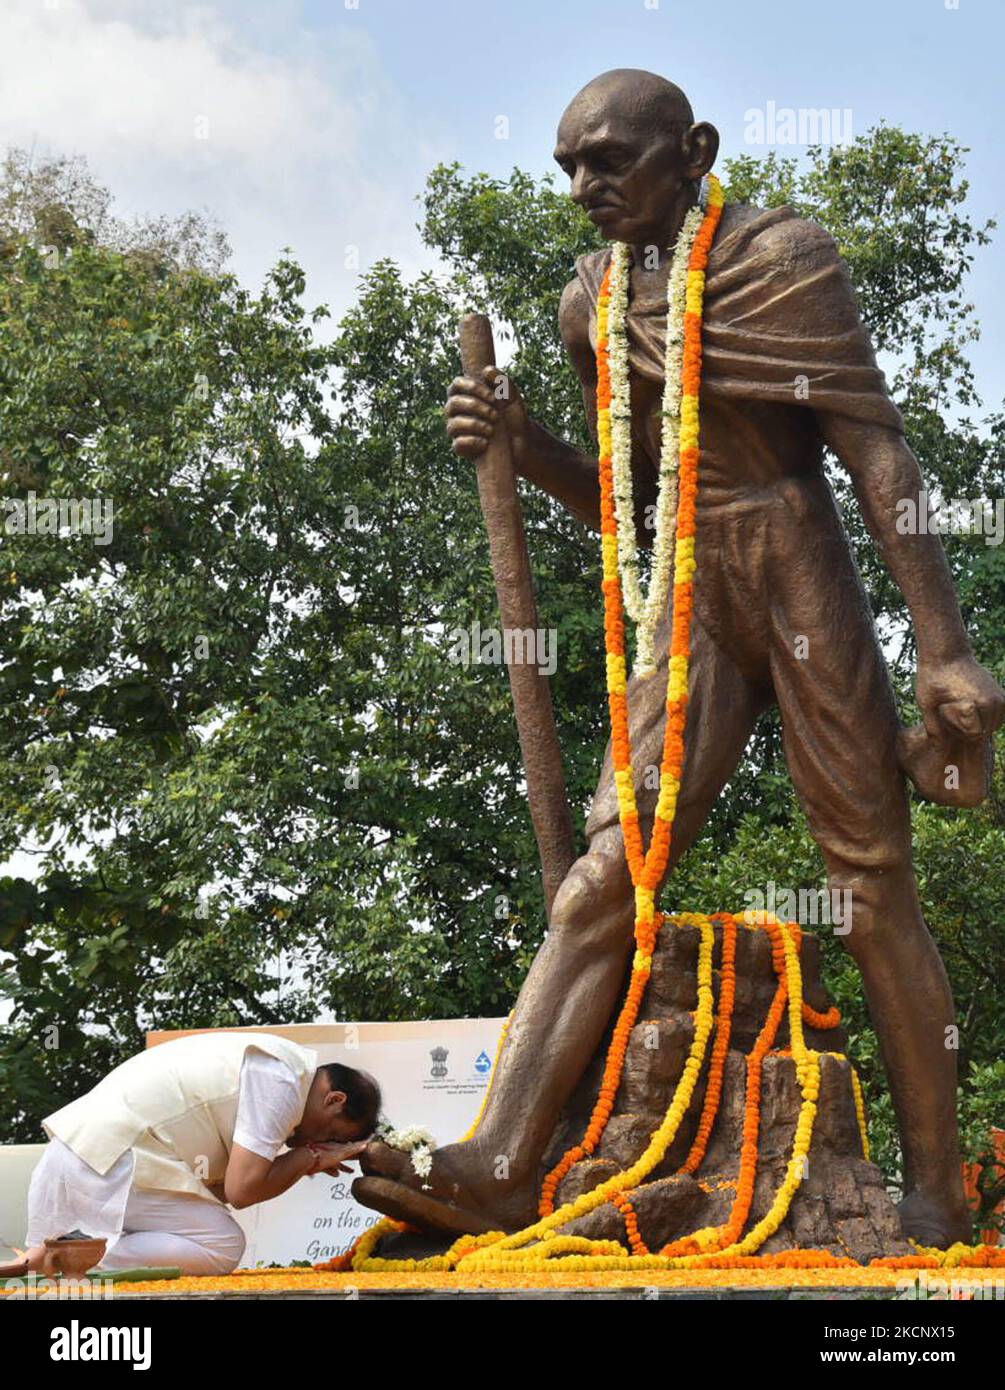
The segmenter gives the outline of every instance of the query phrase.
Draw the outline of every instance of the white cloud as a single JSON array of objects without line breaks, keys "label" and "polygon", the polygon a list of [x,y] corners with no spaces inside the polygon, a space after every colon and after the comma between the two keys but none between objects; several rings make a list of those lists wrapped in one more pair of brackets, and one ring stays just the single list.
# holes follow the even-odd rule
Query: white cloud
[{"label": "white cloud", "polygon": [[[254,284],[282,247],[289,245],[308,267],[310,299],[329,299],[336,310],[351,301],[353,274],[344,270],[344,246],[357,245],[362,265],[391,254],[413,269],[421,258],[414,229],[413,197],[438,155],[410,114],[404,114],[364,30],[343,22],[316,36],[296,29],[289,6],[246,3],[240,31],[218,4],[212,8],[100,0],[6,0],[0,15],[0,143],[35,146],[46,153],[82,153],[97,177],[111,186],[121,213],[177,213],[189,207],[207,208],[219,218],[235,247],[235,268]],[[273,44],[277,24],[285,25],[293,43]]]}]

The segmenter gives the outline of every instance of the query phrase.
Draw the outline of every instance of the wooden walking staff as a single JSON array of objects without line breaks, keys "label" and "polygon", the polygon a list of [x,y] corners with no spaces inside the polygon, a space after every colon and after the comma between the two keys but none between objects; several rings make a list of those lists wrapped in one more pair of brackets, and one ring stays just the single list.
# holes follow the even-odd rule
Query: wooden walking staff
[{"label": "wooden walking staff", "polygon": [[[574,837],[548,679],[536,664],[509,661],[518,646],[503,642],[526,780],[531,817],[542,866],[544,895],[549,921],[555,894],[575,859]],[[476,464],[477,485],[489,543],[492,568],[503,631],[539,630],[534,586],[516,481],[510,440],[504,413],[499,426]],[[485,367],[496,365],[491,324],[483,314],[469,314],[460,320],[459,333],[463,372],[469,377],[478,378]]]}]

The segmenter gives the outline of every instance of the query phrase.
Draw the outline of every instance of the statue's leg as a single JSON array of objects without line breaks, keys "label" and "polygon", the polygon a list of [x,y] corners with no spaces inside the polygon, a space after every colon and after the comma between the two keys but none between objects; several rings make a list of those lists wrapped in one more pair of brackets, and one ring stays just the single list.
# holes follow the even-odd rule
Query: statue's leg
[{"label": "statue's leg", "polygon": [[[431,1193],[476,1211],[491,1224],[515,1228],[534,1218],[541,1160],[561,1109],[596,1050],[615,1005],[633,942],[634,899],[619,826],[609,750],[588,824],[589,851],[573,865],[556,897],[550,928],[519,995],[479,1129],[473,1141],[437,1150],[429,1183]],[[749,686],[734,665],[695,622],[684,774],[674,831],[671,866],[697,836],[716,797],[738,763],[768,693]],[[663,666],[649,681],[631,681],[629,692],[638,804],[647,839],[658,790],[648,768],[659,766],[665,716],[665,633]],[[364,1169],[415,1184],[407,1170],[388,1150],[368,1155]],[[358,1195],[394,1215],[408,1216],[407,1207],[386,1203],[387,1192],[370,1190],[362,1180]],[[433,1225],[428,1208],[416,1208],[408,1219]]]},{"label": "statue's leg", "polygon": [[[905,1199],[900,1209],[906,1232],[923,1243],[943,1246],[969,1236],[970,1224],[962,1188],[956,1113],[956,1052],[950,1041],[955,1012],[945,968],[922,915],[912,863],[909,801],[894,751],[898,722],[887,670],[857,580],[842,575],[835,558],[830,574],[818,577],[829,599],[826,607],[817,599],[800,620],[798,599],[777,624],[771,671],[782,716],[784,748],[795,785],[826,863],[833,902],[839,906],[850,895],[850,920],[834,924],[859,966],[887,1074],[902,1141]],[[808,639],[796,655],[798,636]]]}]

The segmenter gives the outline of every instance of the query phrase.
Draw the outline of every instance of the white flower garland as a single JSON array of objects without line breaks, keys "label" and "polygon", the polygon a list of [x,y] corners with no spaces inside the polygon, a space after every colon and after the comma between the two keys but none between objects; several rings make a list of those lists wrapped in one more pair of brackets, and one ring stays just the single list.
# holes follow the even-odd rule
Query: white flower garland
[{"label": "white flower garland", "polygon": [[618,557],[625,609],[637,624],[642,620],[645,604],[640,584],[631,463],[631,412],[627,332],[626,325],[632,251],[627,244],[618,242],[612,248],[608,319],[608,333],[611,385],[611,429],[614,503],[618,527]]},{"label": "white flower garland", "polygon": [[647,676],[655,671],[655,631],[666,612],[673,571],[674,540],[676,523],[682,369],[687,275],[692,248],[704,218],[705,186],[698,204],[687,212],[675,245],[667,286],[667,313],[661,443],[652,568],[647,595],[643,593],[640,580],[631,461],[631,411],[628,344],[626,323],[631,256],[627,243],[613,244],[609,317],[612,459],[615,508],[618,525],[618,557],[626,610],[637,626],[636,675]]},{"label": "white flower garland", "polygon": [[383,1121],[377,1126],[376,1137],[390,1147],[410,1154],[412,1167],[417,1175],[424,1178],[428,1176],[431,1170],[433,1150],[437,1147],[436,1138],[426,1129],[416,1126],[396,1131],[387,1121]]}]

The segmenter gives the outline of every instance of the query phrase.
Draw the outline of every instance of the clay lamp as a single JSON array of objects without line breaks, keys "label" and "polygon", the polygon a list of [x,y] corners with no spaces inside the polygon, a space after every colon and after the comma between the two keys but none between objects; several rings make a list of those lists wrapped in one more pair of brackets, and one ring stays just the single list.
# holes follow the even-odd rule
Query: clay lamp
[{"label": "clay lamp", "polygon": [[58,1238],[46,1239],[44,1243],[45,1253],[43,1258],[42,1273],[49,1276],[81,1277],[99,1263],[105,1252],[108,1241],[104,1238],[94,1238],[76,1230]]}]

